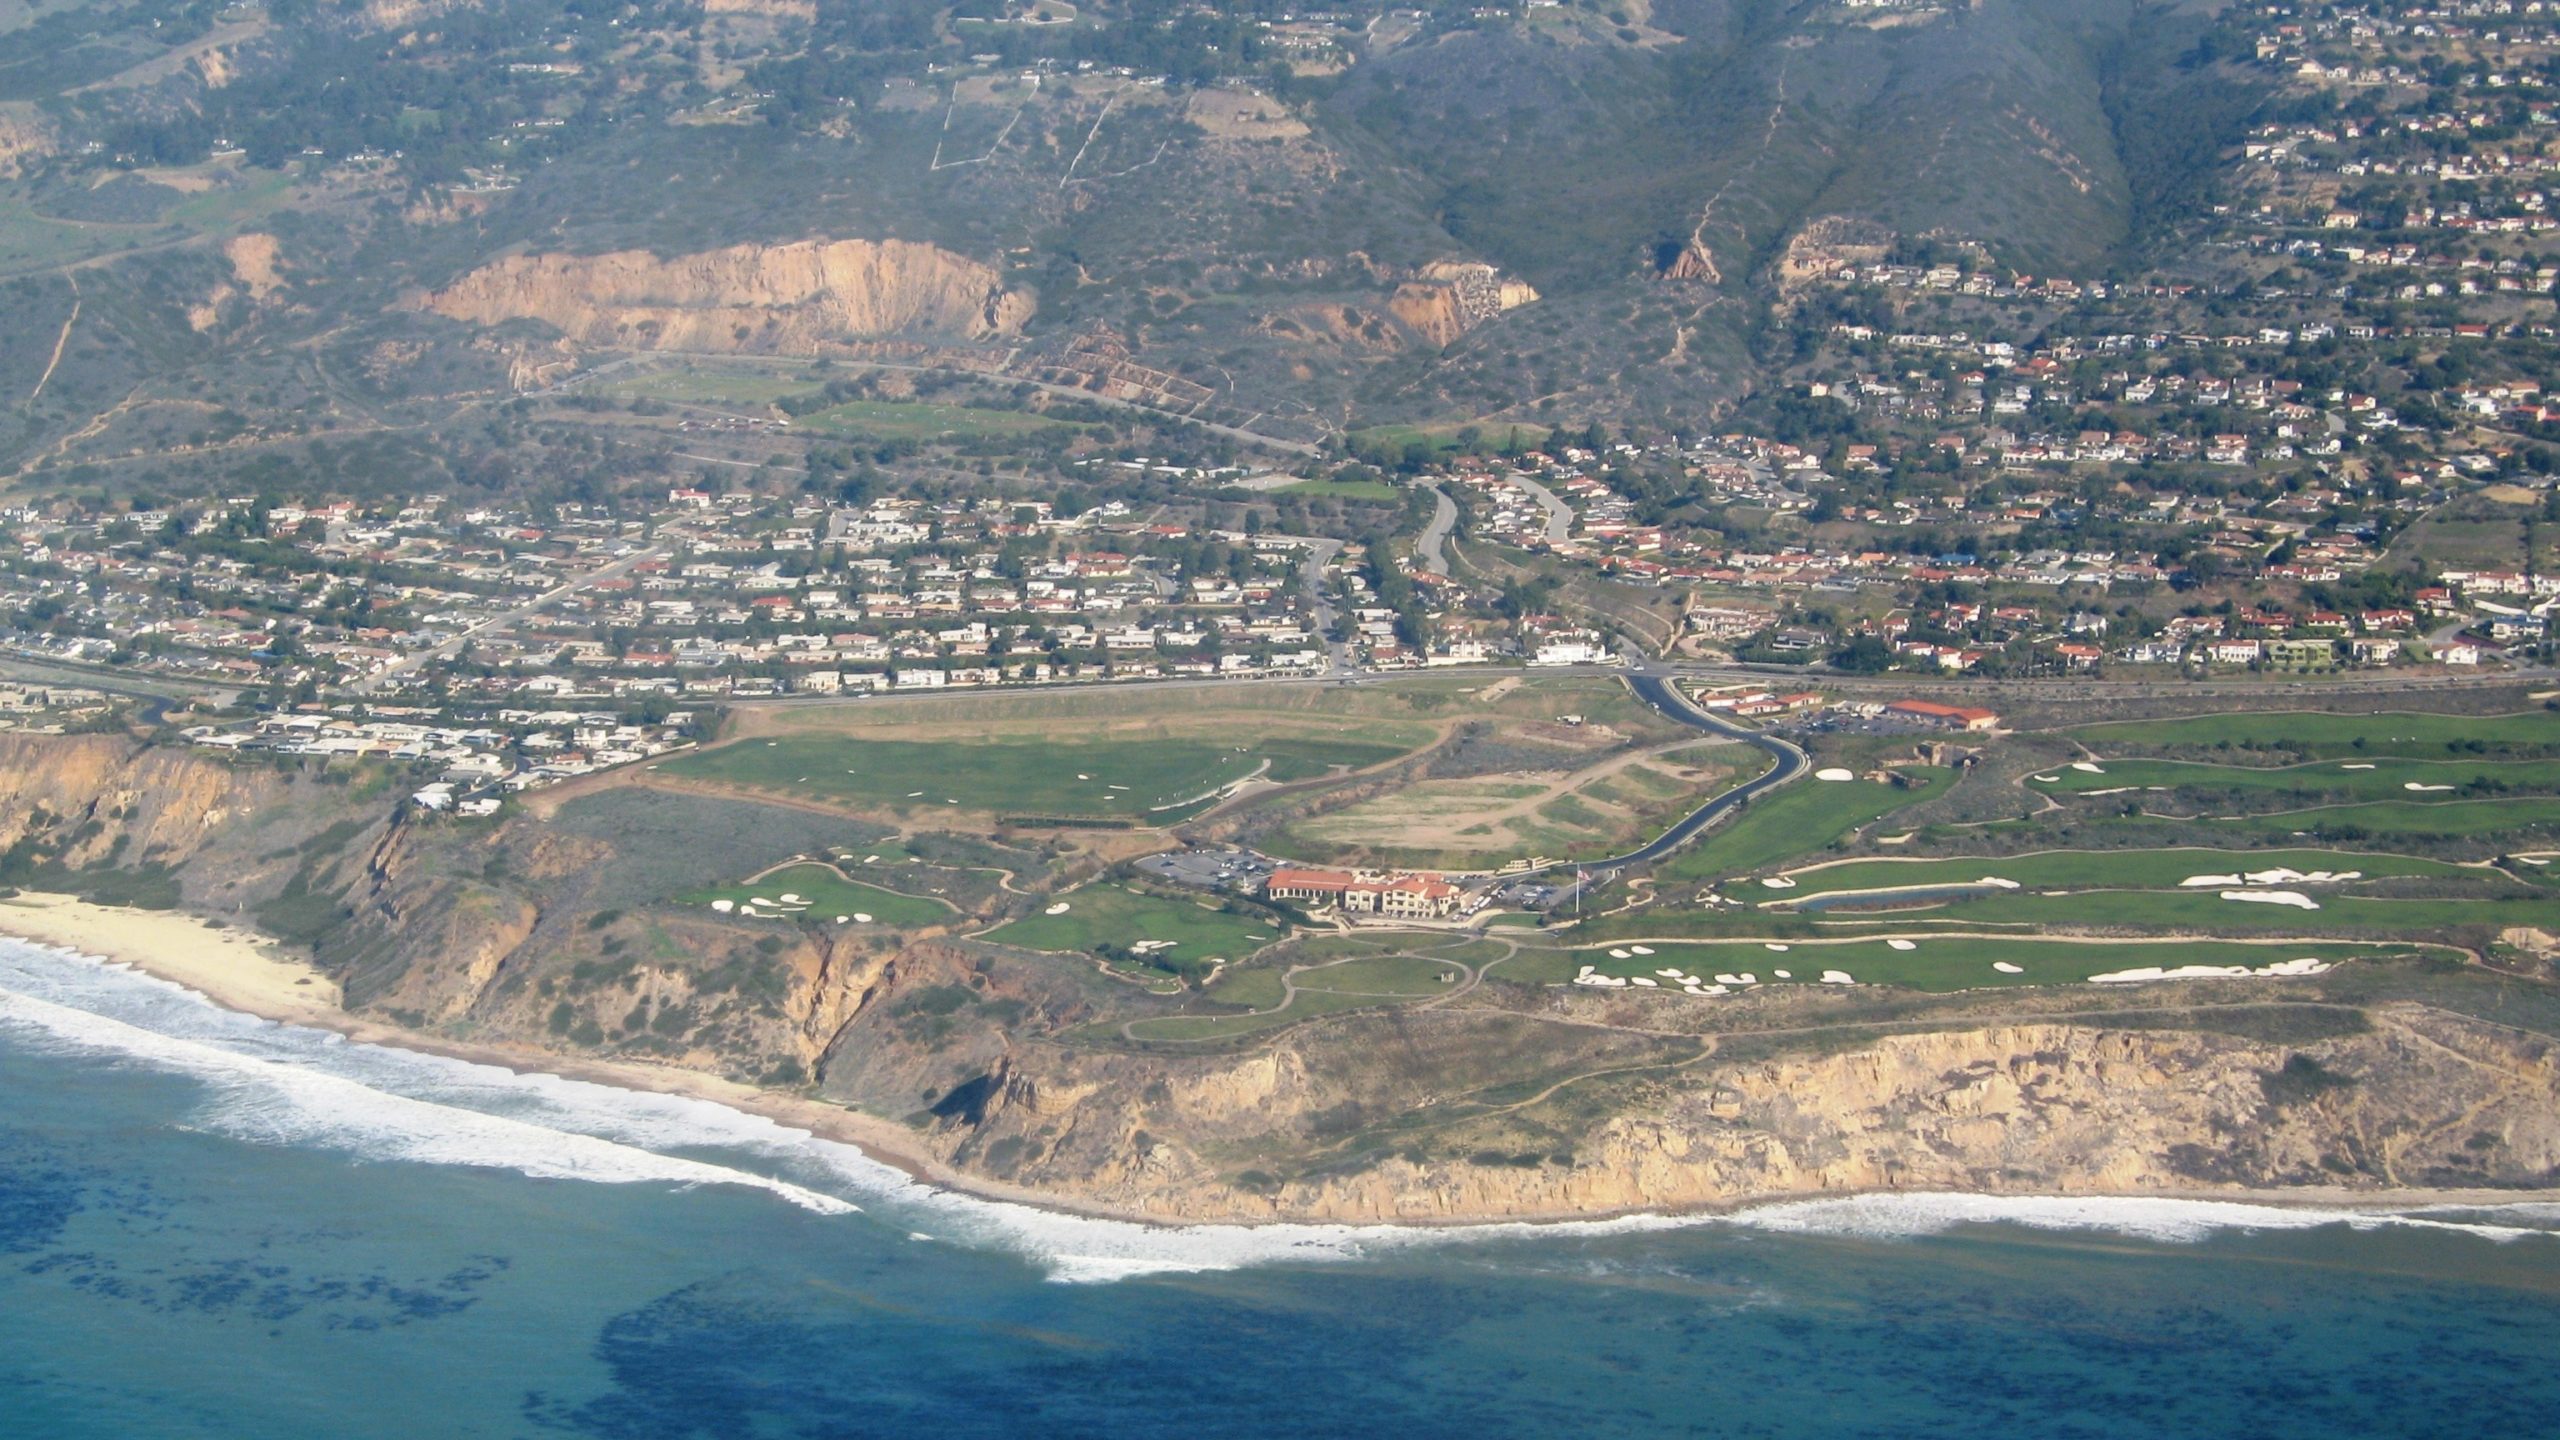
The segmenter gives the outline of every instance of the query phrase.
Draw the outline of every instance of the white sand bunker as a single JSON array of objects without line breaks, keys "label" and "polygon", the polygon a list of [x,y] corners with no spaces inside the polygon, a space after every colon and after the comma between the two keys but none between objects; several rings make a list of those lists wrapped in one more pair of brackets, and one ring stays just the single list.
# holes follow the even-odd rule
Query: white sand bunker
[{"label": "white sand bunker", "polygon": [[851,916],[840,914],[833,917],[833,923],[841,925],[849,922]]},{"label": "white sand bunker", "polygon": [[2347,763],[2340,766],[2341,770],[2352,771],[2371,771],[2377,767],[2372,763]]},{"label": "white sand bunker", "polygon": [[2190,965],[2167,969],[2160,967],[2144,967],[2090,976],[2090,984],[2128,983],[2195,978],[2266,978],[2308,976],[2324,973],[2332,967],[2329,962],[2313,957],[2303,957],[2252,969],[2239,965],[2224,966]]},{"label": "white sand bunker", "polygon": [[1629,978],[1629,983],[1636,986],[1651,988],[1659,988],[1659,983],[1655,978],[1638,976]]},{"label": "white sand bunker", "polygon": [[2190,876],[2181,882],[2182,888],[2236,887],[2244,884],[2258,886],[2343,883],[2363,878],[2362,871],[2297,871],[2287,867],[2276,868],[2225,875]]},{"label": "white sand bunker", "polygon": [[1773,952],[1783,953],[1789,950],[1790,946],[1784,943],[1772,942],[1764,942],[1764,949]]},{"label": "white sand bunker", "polygon": [[2030,777],[2038,783],[2057,783],[2060,779],[2059,774],[2041,774]]},{"label": "white sand bunker", "polygon": [[1843,782],[1853,780],[1855,776],[1852,770],[1842,767],[1826,767],[1816,771],[1814,778],[1820,781],[1831,782]]},{"label": "white sand bunker", "polygon": [[1997,973],[2012,975],[2024,973],[2023,968],[2010,962],[1993,962],[1992,967]]},{"label": "white sand bunker", "polygon": [[725,914],[733,912],[736,908],[735,902],[727,899],[716,899],[710,902],[713,909],[717,912]]},{"label": "white sand bunker", "polygon": [[1632,954],[1640,956],[1652,956],[1655,952],[1650,947],[1642,945],[1632,945],[1628,947]]},{"label": "white sand bunker", "polygon": [[1624,960],[1631,957],[1631,952],[1623,948],[1614,948],[1608,951],[1609,958],[1616,960]]},{"label": "white sand bunker", "polygon": [[2284,890],[2226,890],[2218,893],[2226,900],[2283,905],[2304,910],[2316,910],[2320,908],[2319,903],[2298,891]]},{"label": "white sand bunker", "polygon": [[2106,773],[2102,766],[2086,761],[2076,761],[2071,763],[2069,768],[2083,773],[2094,774],[2102,774]]},{"label": "white sand bunker", "polygon": [[1847,972],[1836,970],[1825,970],[1821,977],[1821,983],[1832,985],[1852,985],[1856,983],[1853,977]]},{"label": "white sand bunker", "polygon": [[1773,970],[1773,977],[1780,980],[1788,980],[1792,979],[1791,971],[1783,969]]},{"label": "white sand bunker", "polygon": [[1782,890],[1795,888],[1796,882],[1783,876],[1763,878],[1759,883],[1766,888],[1778,890]]},{"label": "white sand bunker", "polygon": [[1890,949],[1902,952],[1908,952],[1916,949],[1916,943],[1909,940],[1896,938],[1887,940],[1886,943]]},{"label": "white sand bunker", "polygon": [[2430,793],[2454,791],[2457,787],[2447,784],[2426,784],[2414,782],[2404,782],[2404,790],[2412,792]]},{"label": "white sand bunker", "polygon": [[1071,907],[1069,902],[1061,901],[1052,904],[1046,908],[1045,913],[1053,916],[1067,914]]},{"label": "white sand bunker", "polygon": [[786,905],[792,905],[808,903],[804,898],[793,892],[784,892],[779,897],[779,903]]},{"label": "white sand bunker", "polygon": [[871,913],[858,911],[853,913],[852,918],[855,923],[869,924],[875,919]]},{"label": "white sand bunker", "polygon": [[1982,876],[1973,883],[1984,886],[2007,890],[2021,889],[2020,883],[2003,877],[1993,876]]}]

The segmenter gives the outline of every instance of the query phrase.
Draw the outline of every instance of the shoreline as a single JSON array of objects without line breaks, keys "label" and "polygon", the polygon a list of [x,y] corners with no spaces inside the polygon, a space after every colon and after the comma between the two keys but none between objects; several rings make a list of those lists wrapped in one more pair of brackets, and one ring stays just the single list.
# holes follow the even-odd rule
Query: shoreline
[{"label": "shoreline", "polygon": [[[568,1055],[525,1044],[457,1040],[351,1014],[342,1008],[338,984],[270,936],[179,910],[155,911],[98,905],[69,895],[25,891],[0,900],[0,935],[121,964],[200,994],[219,1007],[275,1022],[332,1031],[357,1042],[402,1049],[513,1071],[706,1101],[848,1145],[924,1186],[1053,1213],[1170,1229],[1197,1226],[1344,1225],[1429,1230],[1516,1224],[1598,1223],[1646,1214],[1674,1218],[1720,1215],[1783,1204],[1922,1193],[1893,1190],[1780,1191],[1712,1203],[1590,1211],[1523,1211],[1422,1219],[1283,1216],[1188,1220],[985,1179],[956,1170],[922,1150],[901,1127],[846,1107],[670,1065]],[[1979,1192],[1990,1198],[2139,1199],[2241,1203],[2310,1210],[2404,1210],[2427,1207],[2483,1207],[2560,1202],[2560,1189],[2359,1188],[2324,1186],[2287,1189],[2209,1188]]]}]

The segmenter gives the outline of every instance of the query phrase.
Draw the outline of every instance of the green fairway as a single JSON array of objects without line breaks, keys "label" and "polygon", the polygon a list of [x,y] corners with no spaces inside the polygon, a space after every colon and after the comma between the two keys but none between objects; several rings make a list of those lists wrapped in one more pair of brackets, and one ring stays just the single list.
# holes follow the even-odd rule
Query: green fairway
[{"label": "green fairway", "polygon": [[1435,959],[1412,955],[1390,955],[1349,961],[1297,972],[1291,980],[1299,990],[1372,998],[1416,998],[1447,992],[1461,973],[1459,967]]},{"label": "green fairway", "polygon": [[[679,903],[716,908],[716,902],[729,902],[734,913],[757,918],[790,918],[813,924],[833,925],[841,915],[847,924],[874,923],[895,927],[907,927],[949,921],[955,913],[951,906],[937,900],[900,893],[843,879],[825,865],[805,864],[776,871],[753,883],[716,887],[679,897]],[[795,896],[806,904],[794,907],[782,901],[783,895]]]},{"label": "green fairway", "polygon": [[2259,815],[2217,817],[2207,822],[2219,829],[2277,838],[2302,838],[2338,844],[2407,840],[2485,839],[2560,835],[2560,798],[2533,797],[2424,803],[2401,801],[2341,805]]},{"label": "green fairway", "polygon": [[903,811],[949,808],[1035,816],[1105,817],[1160,821],[1176,819],[1230,783],[1258,773],[1276,782],[1319,777],[1336,765],[1359,768],[1395,759],[1406,747],[1362,740],[1277,736],[1233,744],[1190,738],[1078,741],[1071,736],[935,741],[874,739],[847,735],[797,735],[775,740],[752,740],[685,756],[662,767],[670,774],[823,800]]},{"label": "green fairway", "polygon": [[2225,900],[2219,891],[2085,891],[2062,894],[2003,893],[1950,901],[1926,913],[1937,922],[2044,929],[2098,928],[2139,932],[2337,934],[2428,939],[2457,927],[2560,927],[2560,901],[2527,892],[2496,898],[2387,899],[2336,894],[2321,886],[2296,890],[2315,903],[2316,910],[2275,903]]},{"label": "green fairway", "polygon": [[1198,901],[1145,894],[1116,885],[1092,885],[1066,893],[1050,903],[1067,907],[1061,914],[1038,913],[999,927],[982,937],[991,942],[1039,951],[1093,953],[1133,965],[1144,965],[1177,974],[1201,974],[1216,960],[1239,961],[1281,937],[1282,926],[1263,915],[1227,913]]},{"label": "green fairway", "polygon": [[2519,754],[2560,753],[2560,712],[2546,710],[2487,716],[2382,713],[2362,715],[2303,712],[2238,713],[2156,721],[2111,722],[2062,732],[2103,754],[2148,751],[2254,750],[2315,758],[2357,759],[2391,756],[2432,759],[2488,753]]},{"label": "green fairway", "polygon": [[1737,896],[1763,903],[1791,903],[1839,893],[1967,885],[1993,876],[2027,889],[2178,889],[2190,878],[2284,869],[2300,872],[2358,873],[2371,878],[2410,876],[2473,878],[2496,883],[2514,883],[2498,872],[2403,856],[2308,849],[2236,850],[2176,849],[2119,851],[2053,851],[2013,856],[1915,860],[1860,860],[1792,872],[1793,887],[1773,889],[1748,881],[1733,887]]},{"label": "green fairway", "polygon": [[1754,871],[1825,848],[1853,829],[1940,793],[1954,780],[1955,771],[1938,767],[1911,767],[1903,771],[1918,782],[1907,788],[1857,781],[1836,783],[1805,779],[1746,806],[1740,814],[1709,831],[1700,842],[1674,856],[1663,869],[1667,879],[1710,880]]},{"label": "green fairway", "polygon": [[[1656,981],[1650,989],[1687,999],[1676,980],[1658,973],[1668,968],[1713,985],[1717,976],[1750,977],[1756,984],[1825,984],[1825,974],[1846,976],[1857,985],[1884,985],[1935,993],[1982,988],[2084,983],[2097,975],[2151,967],[2167,970],[2189,965],[2262,967],[2305,958],[2331,962],[2396,952],[2330,941],[2265,944],[2188,940],[2111,943],[1961,936],[1905,939],[1901,949],[1884,939],[1843,942],[1623,943],[1565,952],[1526,952],[1492,972],[1503,979],[1542,984],[1568,983],[1587,964],[1600,976]],[[1637,953],[1634,944],[1643,944],[1650,954]]]},{"label": "green fairway", "polygon": [[2307,799],[2402,800],[2462,799],[2560,791],[2560,761],[2421,760],[2386,758],[2374,760],[2324,760],[2305,764],[2271,767],[2144,759],[2079,762],[2028,776],[2028,786],[2052,795],[2110,797],[2118,793],[2165,789],[2193,793],[2298,795]]}]

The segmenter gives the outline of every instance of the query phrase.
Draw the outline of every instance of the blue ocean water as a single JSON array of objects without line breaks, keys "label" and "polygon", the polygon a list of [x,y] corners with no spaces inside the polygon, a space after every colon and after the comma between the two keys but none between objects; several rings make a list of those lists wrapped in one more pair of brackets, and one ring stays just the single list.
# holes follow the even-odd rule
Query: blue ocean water
[{"label": "blue ocean water", "polygon": [[849,1151],[708,1105],[466,1065],[238,1017],[145,976],[32,946],[0,946],[0,1435],[60,1437],[1433,1436],[2544,1436],[2560,1430],[2560,1205],[2329,1217],[2244,1205],[1915,1196],[1776,1206],[1730,1218],[1433,1233],[1314,1226],[1157,1232],[934,1193]]}]

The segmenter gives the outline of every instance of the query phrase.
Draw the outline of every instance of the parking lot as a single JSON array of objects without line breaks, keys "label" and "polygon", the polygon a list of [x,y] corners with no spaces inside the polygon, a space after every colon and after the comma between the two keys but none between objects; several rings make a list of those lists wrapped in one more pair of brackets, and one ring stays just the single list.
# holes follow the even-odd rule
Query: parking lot
[{"label": "parking lot", "polygon": [[1274,861],[1253,852],[1232,848],[1201,848],[1148,856],[1136,862],[1140,870],[1177,884],[1206,889],[1256,893],[1274,867]]}]

